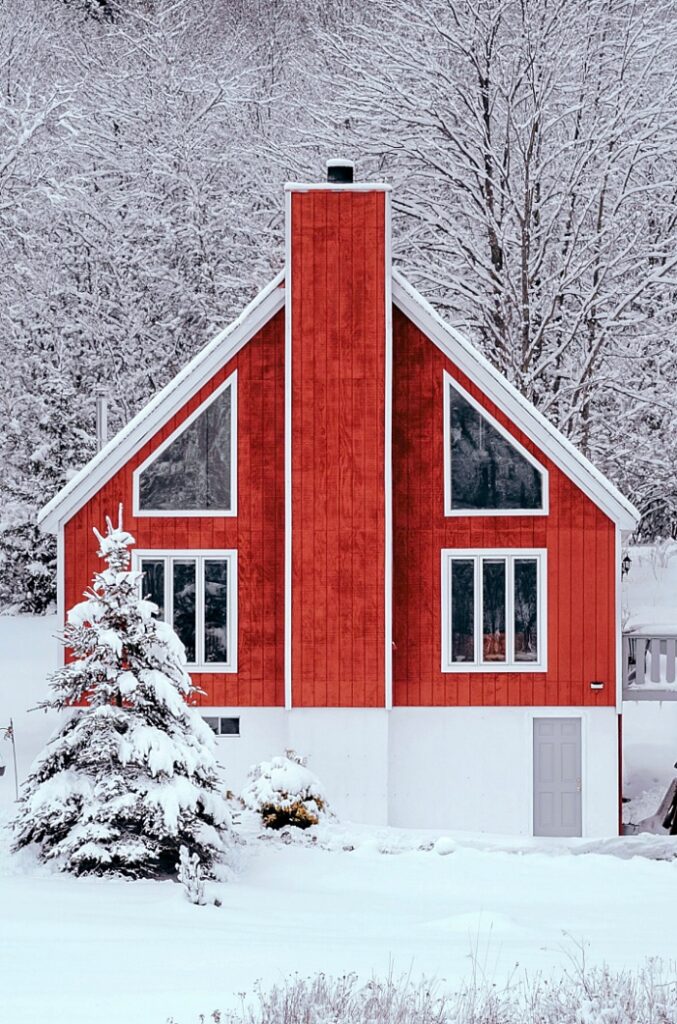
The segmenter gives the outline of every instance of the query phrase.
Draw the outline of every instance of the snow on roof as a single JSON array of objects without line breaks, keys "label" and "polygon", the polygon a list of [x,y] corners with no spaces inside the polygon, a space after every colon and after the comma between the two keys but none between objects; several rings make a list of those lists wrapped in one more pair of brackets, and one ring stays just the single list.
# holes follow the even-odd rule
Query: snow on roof
[{"label": "snow on roof", "polygon": [[393,269],[393,301],[463,372],[481,388],[482,392],[509,416],[513,422],[623,530],[634,531],[641,515],[626,497],[459,332],[444,321],[431,305],[407,280],[399,271]]},{"label": "snow on roof", "polygon": [[[284,306],[285,297],[283,270],[264,288],[236,319],[210,342],[92,459],[41,510],[37,520],[44,530],[54,532],[103,486],[112,475],[243,345],[274,315]],[[500,408],[623,530],[633,531],[640,517],[637,509],[461,334],[445,322],[433,308],[399,271],[393,270],[393,302]]]},{"label": "snow on roof", "polygon": [[60,524],[69,518],[98,491],[131,456],[155,432],[233,355],[284,306],[284,271],[281,271],[244,309],[240,315],[218,334],[151,400],[43,507],[38,516],[38,523],[44,531],[56,532]]}]

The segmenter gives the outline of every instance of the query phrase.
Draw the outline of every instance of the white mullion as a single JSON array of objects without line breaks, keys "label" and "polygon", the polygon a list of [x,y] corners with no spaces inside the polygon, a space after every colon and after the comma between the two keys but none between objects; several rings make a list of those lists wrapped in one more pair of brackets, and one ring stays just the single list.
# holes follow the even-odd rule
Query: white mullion
[{"label": "white mullion", "polygon": [[230,555],[224,559],[225,564],[226,580],[226,664],[231,664],[231,582],[232,574],[231,570],[232,564]]},{"label": "white mullion", "polygon": [[548,627],[545,619],[547,579],[543,570],[544,556],[539,554],[536,558],[537,576],[536,582],[537,590],[537,620],[536,643],[536,660],[538,664],[544,663],[544,656],[546,648],[545,643],[546,643],[544,629]]},{"label": "white mullion", "polygon": [[165,559],[165,620],[174,630],[173,597],[174,559],[170,557]]},{"label": "white mullion", "polygon": [[447,604],[447,611],[446,620],[443,624],[443,628],[446,632],[446,647],[447,647],[445,660],[447,664],[453,664],[453,590],[452,586],[453,574],[453,566],[454,560],[452,556],[447,556],[445,570],[443,577],[442,585],[446,588]]},{"label": "white mullion", "polygon": [[172,573],[171,559],[163,556],[162,560],[164,568],[164,580],[163,584],[164,594],[164,611],[163,620],[173,628],[173,608],[171,607],[170,600]]},{"label": "white mullion", "polygon": [[479,665],[483,664],[482,628],[483,618],[482,566],[483,558],[478,555],[473,557],[474,565],[474,585],[475,589],[474,602],[475,623],[474,624],[475,648],[474,664]]},{"label": "white mullion", "polygon": [[515,664],[514,637],[514,566],[515,556],[506,556],[505,561],[506,593],[505,606],[505,612],[506,620],[505,624],[506,642],[506,664],[510,665]]},{"label": "white mullion", "polygon": [[196,660],[196,664],[200,666],[205,664],[204,635],[205,557],[195,557],[195,564],[196,595],[195,610],[195,618],[196,640],[195,644]]},{"label": "white mullion", "polygon": [[448,563],[448,570],[446,583],[448,590],[449,611],[448,622],[448,642],[449,646],[448,653],[448,660],[450,664],[454,664],[453,655],[453,587],[453,576],[455,559],[449,556]]}]

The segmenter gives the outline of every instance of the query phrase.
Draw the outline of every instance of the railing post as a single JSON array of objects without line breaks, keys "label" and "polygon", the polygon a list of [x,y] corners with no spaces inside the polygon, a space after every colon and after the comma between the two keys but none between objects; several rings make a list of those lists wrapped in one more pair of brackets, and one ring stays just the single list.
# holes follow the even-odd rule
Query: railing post
[{"label": "railing post", "polygon": [[643,686],[645,682],[646,658],[647,638],[639,636],[635,638],[635,683],[639,686]]},{"label": "railing post", "polygon": [[661,680],[661,640],[658,638],[653,638],[649,641],[650,659],[650,681],[658,684]]},{"label": "railing post", "polygon": [[666,642],[666,683],[675,683],[677,674],[676,670],[677,656],[677,638],[668,638]]}]

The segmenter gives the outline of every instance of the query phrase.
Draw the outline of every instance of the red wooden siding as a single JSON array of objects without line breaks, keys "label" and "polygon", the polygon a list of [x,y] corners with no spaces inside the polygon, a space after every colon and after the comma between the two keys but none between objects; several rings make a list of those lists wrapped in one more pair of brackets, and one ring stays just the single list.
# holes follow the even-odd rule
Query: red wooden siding
[{"label": "red wooden siding", "polygon": [[[119,502],[123,502],[126,528],[135,536],[139,549],[238,549],[238,673],[195,673],[192,678],[206,693],[199,702],[204,705],[284,705],[284,312],[278,314],[183,407],[65,526],[65,601],[67,609],[77,601],[100,563],[92,527],[102,529],[106,515],[116,516]],[[135,468],[171,433],[237,368],[238,456],[237,516],[230,518],[191,517],[133,518],[132,513],[132,475]]]},{"label": "red wooden siding", "polygon": [[294,706],[382,706],[384,702],[384,471],[385,223],[385,193],[330,190],[292,192],[291,230],[292,372],[292,685]]},{"label": "red wooden siding", "polygon": [[[405,316],[395,309],[393,328],[394,393],[393,398],[393,683],[395,705],[615,705],[615,525],[498,410]],[[446,548],[542,547],[548,550],[548,670],[544,673],[441,673],[441,609],[440,550]],[[451,374],[549,470],[550,510],[549,516],[449,518],[444,513],[443,370]],[[605,680],[604,690],[591,691],[590,680]]]}]

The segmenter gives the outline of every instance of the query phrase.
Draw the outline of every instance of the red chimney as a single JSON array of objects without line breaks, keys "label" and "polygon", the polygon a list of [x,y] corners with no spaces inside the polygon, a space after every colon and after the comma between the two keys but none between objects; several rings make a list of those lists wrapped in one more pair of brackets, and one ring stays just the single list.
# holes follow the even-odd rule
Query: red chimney
[{"label": "red chimney", "polygon": [[389,187],[385,184],[353,183],[353,165],[348,161],[330,161],[327,184],[287,184],[287,468],[287,581],[286,620],[290,638],[286,672],[287,706],[389,706],[390,694],[390,468],[390,304]]}]

